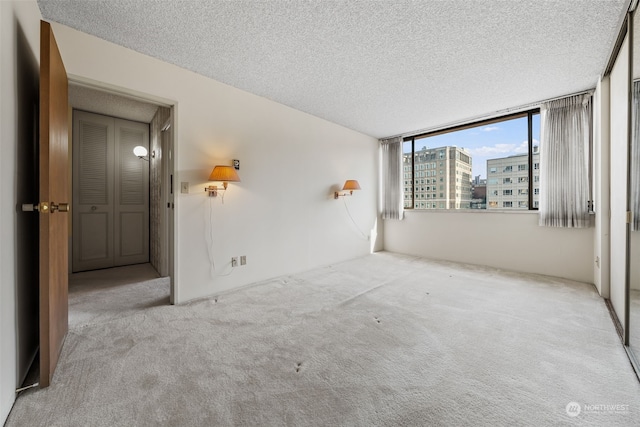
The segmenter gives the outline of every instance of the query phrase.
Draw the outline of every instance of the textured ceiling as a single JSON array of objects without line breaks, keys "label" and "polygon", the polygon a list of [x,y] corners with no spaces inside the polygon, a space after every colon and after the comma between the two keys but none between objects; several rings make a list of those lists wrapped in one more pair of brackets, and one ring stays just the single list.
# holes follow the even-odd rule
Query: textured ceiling
[{"label": "textured ceiling", "polygon": [[542,0],[346,1],[92,0],[38,0],[43,17],[199,73],[225,83],[376,137],[389,136],[433,127],[595,87],[599,74],[603,72],[629,0]]},{"label": "textured ceiling", "polygon": [[146,103],[136,100],[72,83],[69,86],[69,103],[75,109],[136,121],[147,123],[151,122],[158,108],[157,105]]}]

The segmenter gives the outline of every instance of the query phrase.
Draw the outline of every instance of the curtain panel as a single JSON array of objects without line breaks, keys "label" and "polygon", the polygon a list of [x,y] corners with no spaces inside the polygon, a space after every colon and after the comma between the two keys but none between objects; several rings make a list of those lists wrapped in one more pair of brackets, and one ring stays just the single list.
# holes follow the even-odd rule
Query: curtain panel
[{"label": "curtain panel", "polygon": [[394,219],[399,220],[403,219],[404,212],[403,203],[403,192],[402,179],[403,175],[402,164],[402,137],[397,137],[384,140],[380,140],[382,156],[382,215],[383,219]]},{"label": "curtain panel", "polygon": [[588,173],[589,149],[591,133],[591,94],[578,95],[543,103],[541,109],[542,140],[540,144],[540,186],[539,225],[551,227],[585,228],[590,226],[588,202],[589,198],[589,180]]}]

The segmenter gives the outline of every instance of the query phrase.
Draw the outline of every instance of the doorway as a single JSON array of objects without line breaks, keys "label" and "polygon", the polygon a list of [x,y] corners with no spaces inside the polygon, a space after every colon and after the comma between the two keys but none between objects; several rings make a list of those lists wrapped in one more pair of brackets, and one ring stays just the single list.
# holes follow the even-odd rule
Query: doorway
[{"label": "doorway", "polygon": [[136,146],[149,147],[149,124],[73,109],[73,144],[72,225],[73,229],[72,258],[72,269],[73,273],[149,262],[149,159],[140,159],[132,153]]},{"label": "doorway", "polygon": [[[105,120],[113,125],[113,133],[117,134],[117,128],[135,131],[128,133],[128,137],[135,133],[136,126],[142,123],[147,132],[146,141],[140,144],[148,148],[149,154],[143,158],[135,157],[132,147],[139,143],[130,140],[118,142],[115,134],[113,145],[113,169],[123,169],[125,173],[118,184],[114,174],[113,182],[106,185],[116,199],[106,210],[113,213],[113,219],[108,219],[109,213],[103,213],[100,219],[79,224],[82,210],[90,210],[84,217],[90,219],[91,208],[97,214],[103,207],[95,203],[84,203],[84,207],[74,209],[69,246],[72,254],[81,253],[78,246],[84,242],[89,245],[90,257],[99,258],[112,252],[114,262],[108,265],[99,265],[88,268],[78,268],[70,259],[70,270],[75,272],[143,263],[149,263],[161,276],[170,278],[170,295],[173,295],[173,259],[170,247],[173,243],[173,196],[170,185],[173,175],[173,110],[172,106],[110,88],[106,89],[91,83],[71,81],[69,87],[69,103],[74,112],[74,119],[68,124],[75,128],[77,116],[83,116],[77,111],[87,112],[91,115],[108,116]],[[90,185],[97,168],[89,168],[89,173],[71,172],[74,190],[73,204],[78,202],[80,188],[96,190]],[[131,185],[141,174],[145,180],[146,196],[136,209],[131,209],[133,200],[138,193]],[[101,156],[86,150],[82,154],[94,160],[102,174],[111,167],[105,161],[96,161]],[[72,162],[77,162],[81,148],[75,135],[71,142],[73,155]],[[110,227],[113,242],[109,245],[109,235],[102,231]],[[125,193],[126,210],[116,206],[122,202]],[[131,220],[128,225],[122,223],[122,219],[128,216]],[[98,230],[85,233],[82,226],[90,230]],[[103,150],[104,157],[110,157]],[[122,160],[127,164],[122,167]],[[121,221],[120,227],[115,223]]]}]

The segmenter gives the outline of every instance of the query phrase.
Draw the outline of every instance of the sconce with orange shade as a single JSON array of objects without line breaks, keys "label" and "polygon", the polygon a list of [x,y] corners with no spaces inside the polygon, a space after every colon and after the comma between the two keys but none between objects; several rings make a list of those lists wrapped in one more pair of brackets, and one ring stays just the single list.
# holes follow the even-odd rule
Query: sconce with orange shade
[{"label": "sconce with orange shade", "polygon": [[357,180],[347,180],[344,185],[341,191],[348,191],[348,193],[344,193],[342,195],[340,192],[336,191],[334,194],[334,198],[337,199],[341,196],[348,196],[353,195],[353,191],[356,190],[360,190],[361,188]]},{"label": "sconce with orange shade", "polygon": [[[238,174],[233,166],[216,165],[213,169],[209,177],[209,181],[217,181],[223,183],[223,190],[227,190],[228,182],[239,182],[241,181]],[[209,193],[209,197],[217,197],[218,187],[214,185],[210,185],[204,189]]]}]

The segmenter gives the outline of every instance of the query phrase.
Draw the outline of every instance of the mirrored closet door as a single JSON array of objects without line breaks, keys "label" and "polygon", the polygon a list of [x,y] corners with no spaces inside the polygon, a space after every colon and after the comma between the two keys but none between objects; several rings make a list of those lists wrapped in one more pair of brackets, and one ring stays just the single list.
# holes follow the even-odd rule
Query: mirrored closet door
[{"label": "mirrored closet door", "polygon": [[630,128],[631,134],[629,157],[629,201],[630,219],[628,268],[629,272],[628,299],[628,348],[636,369],[639,369],[640,355],[640,15],[637,10],[633,15],[632,55],[631,118]]}]

